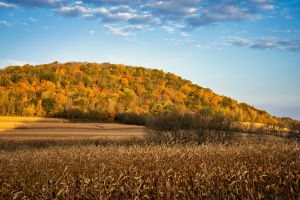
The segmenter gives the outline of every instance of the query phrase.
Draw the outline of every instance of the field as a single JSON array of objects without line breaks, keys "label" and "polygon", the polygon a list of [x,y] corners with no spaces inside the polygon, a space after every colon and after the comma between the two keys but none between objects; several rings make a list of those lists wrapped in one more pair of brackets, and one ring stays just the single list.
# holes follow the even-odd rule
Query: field
[{"label": "field", "polygon": [[0,117],[0,149],[11,150],[23,148],[40,148],[52,146],[83,146],[106,143],[112,141],[121,143],[131,141],[137,142],[144,139],[145,132],[145,128],[141,126],[106,123],[76,123],[61,119],[38,118],[32,117],[33,118],[17,117]]},{"label": "field", "polygon": [[1,124],[11,124],[2,127],[0,134],[0,199],[300,199],[300,148],[299,144],[282,138],[244,135],[237,140],[227,144],[205,144],[201,145],[189,144],[165,144],[161,145],[146,143],[144,137],[147,133],[143,127],[100,123],[73,123],[58,119],[38,119],[34,118],[25,120],[21,118],[0,118]]},{"label": "field", "polygon": [[3,135],[14,137],[21,136],[28,137],[35,136],[48,137],[53,136],[57,137],[68,136],[68,137],[75,136],[82,136],[86,137],[95,136],[102,137],[106,136],[119,137],[143,137],[145,132],[144,127],[140,126],[131,125],[127,125],[108,123],[77,123],[73,122],[63,119],[47,118],[27,117],[0,117],[0,132],[1,136],[5,136]]}]

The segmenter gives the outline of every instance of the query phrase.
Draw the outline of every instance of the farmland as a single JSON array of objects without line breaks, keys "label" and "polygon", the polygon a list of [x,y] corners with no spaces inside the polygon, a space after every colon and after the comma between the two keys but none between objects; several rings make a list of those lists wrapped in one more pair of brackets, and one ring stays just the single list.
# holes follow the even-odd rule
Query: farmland
[{"label": "farmland", "polygon": [[14,150],[22,148],[42,148],[56,146],[66,147],[67,146],[85,146],[103,144],[111,143],[112,142],[121,144],[124,143],[137,143],[144,142],[145,128],[141,126],[116,124],[110,123],[85,123],[73,122],[63,119],[28,117],[9,117],[0,117],[0,150]]},{"label": "farmland", "polygon": [[300,67],[300,31],[299,26],[300,0],[285,1],[267,0],[136,0],[0,0],[0,176],[0,200],[138,200],[142,199],[181,200],[205,199],[220,200],[235,199],[300,200]]},{"label": "farmland", "polygon": [[[160,145],[146,142],[144,136],[148,134],[144,127],[104,123],[76,123],[65,120],[57,119],[33,118],[29,119],[19,118],[0,118],[6,127],[2,126],[0,137],[0,199],[205,199],[239,199],[243,198],[254,199],[299,199],[300,186],[300,148],[299,144],[282,138],[265,136],[250,136],[246,134],[231,143],[219,144],[180,144],[172,143]],[[17,126],[13,127],[14,122]]]}]

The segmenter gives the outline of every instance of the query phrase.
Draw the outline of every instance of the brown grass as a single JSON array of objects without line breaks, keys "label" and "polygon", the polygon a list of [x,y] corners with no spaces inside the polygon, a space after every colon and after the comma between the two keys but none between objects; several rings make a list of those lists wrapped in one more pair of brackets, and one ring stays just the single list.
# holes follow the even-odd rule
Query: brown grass
[{"label": "brown grass", "polygon": [[51,147],[39,150],[30,148],[14,151],[0,151],[0,199],[201,199],[205,198],[218,199],[299,199],[300,189],[300,148],[299,144],[278,142],[258,144],[260,143],[238,143],[230,145],[165,145],[159,146],[155,145],[129,146],[95,146]]},{"label": "brown grass", "polygon": [[[145,132],[144,127],[91,123],[72,123],[61,121],[44,121],[23,121],[27,128],[7,130],[0,135],[0,199],[141,199],[300,199],[300,145],[280,137],[255,134],[237,134],[238,139],[228,144],[217,144],[195,145],[190,143],[185,145],[173,144],[167,144],[159,145],[146,143],[144,138]],[[15,123],[13,118],[10,122]]]}]

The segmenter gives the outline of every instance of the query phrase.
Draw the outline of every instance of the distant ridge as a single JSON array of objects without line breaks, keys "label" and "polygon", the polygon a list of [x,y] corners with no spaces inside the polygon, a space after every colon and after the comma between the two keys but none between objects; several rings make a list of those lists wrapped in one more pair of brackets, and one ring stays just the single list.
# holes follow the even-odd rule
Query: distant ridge
[{"label": "distant ridge", "polygon": [[279,118],[274,117],[265,111],[257,109],[245,103],[239,103],[234,99],[216,94],[209,89],[201,87],[172,73],[165,73],[161,70],[127,66],[120,64],[116,64],[104,63],[100,64],[94,63],[82,63],[78,62],[62,63],[55,62],[53,63],[40,65],[10,66],[4,69],[0,70],[0,115],[37,116],[41,117],[54,115],[69,110],[78,110],[84,112],[97,112],[105,114],[106,117],[113,118],[119,113],[129,112],[136,113],[146,113],[153,114],[177,110],[181,112],[194,112],[200,109],[206,109],[223,112],[234,117],[236,121],[245,122],[270,123],[276,123]]}]

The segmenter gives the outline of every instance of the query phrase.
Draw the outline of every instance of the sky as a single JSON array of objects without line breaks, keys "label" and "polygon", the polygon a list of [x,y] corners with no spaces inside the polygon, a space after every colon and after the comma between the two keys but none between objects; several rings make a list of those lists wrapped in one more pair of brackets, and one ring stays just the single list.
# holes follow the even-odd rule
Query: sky
[{"label": "sky", "polygon": [[273,115],[300,119],[300,0],[163,0],[159,1],[151,0],[83,0],[79,1],[65,0],[0,0],[0,68],[12,65],[37,64],[48,63],[56,61],[63,62],[78,61],[103,63],[107,62],[161,69],[167,72],[172,72],[203,87],[209,88],[219,94],[232,97],[240,102],[244,102],[269,112]]}]

